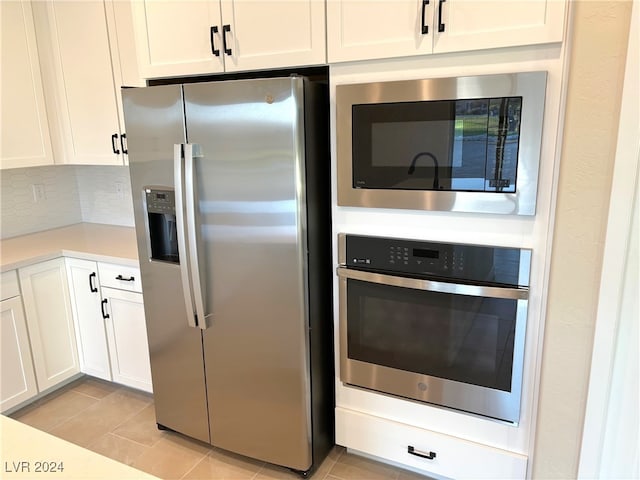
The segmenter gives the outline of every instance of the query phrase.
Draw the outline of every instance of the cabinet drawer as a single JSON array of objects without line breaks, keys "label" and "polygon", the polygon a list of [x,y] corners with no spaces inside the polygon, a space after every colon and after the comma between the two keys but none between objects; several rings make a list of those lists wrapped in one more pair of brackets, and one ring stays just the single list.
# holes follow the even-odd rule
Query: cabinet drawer
[{"label": "cabinet drawer", "polygon": [[0,277],[0,300],[8,299],[20,295],[20,292],[16,270],[12,270],[7,272],[2,273]]},{"label": "cabinet drawer", "polygon": [[99,278],[101,286],[141,293],[142,289],[140,279],[140,272],[139,268],[105,263],[99,263],[98,266]]},{"label": "cabinet drawer", "polygon": [[[458,479],[471,478],[477,479],[482,478],[491,479],[502,478],[517,479],[526,477],[527,456],[491,447],[473,442],[350,410],[336,407],[336,443],[345,447],[397,463],[419,471]],[[413,447],[414,455],[408,452],[408,447]],[[414,454],[420,454],[426,457],[422,457]]]}]

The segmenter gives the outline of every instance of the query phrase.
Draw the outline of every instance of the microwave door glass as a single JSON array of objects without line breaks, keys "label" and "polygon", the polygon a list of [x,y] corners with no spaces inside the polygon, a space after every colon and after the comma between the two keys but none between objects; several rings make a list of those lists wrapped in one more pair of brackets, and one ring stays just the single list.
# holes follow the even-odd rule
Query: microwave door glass
[{"label": "microwave door glass", "polygon": [[519,97],[481,99],[408,102],[354,105],[352,109],[353,149],[353,188],[409,190],[486,191],[515,192],[521,105],[523,100]]}]

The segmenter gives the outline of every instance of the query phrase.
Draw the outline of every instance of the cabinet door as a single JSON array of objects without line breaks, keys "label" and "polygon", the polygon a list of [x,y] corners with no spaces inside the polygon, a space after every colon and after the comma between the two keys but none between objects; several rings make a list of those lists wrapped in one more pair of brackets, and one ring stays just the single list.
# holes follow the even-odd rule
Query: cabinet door
[{"label": "cabinet door", "polygon": [[21,287],[38,388],[40,392],[59,383],[80,372],[66,273],[63,257],[22,268],[18,271]]},{"label": "cabinet door", "polygon": [[563,41],[566,2],[564,0],[482,1],[449,0],[441,3],[441,7],[436,7],[434,23],[437,32],[439,23],[444,31],[436,33],[433,51],[438,53],[546,43]]},{"label": "cabinet door", "polygon": [[[222,27],[219,1],[188,1],[138,0],[132,3],[132,9],[140,74],[145,78],[201,74],[222,72],[224,68],[222,49]],[[217,33],[213,32],[212,27],[217,27]],[[217,54],[212,53],[215,47]]]},{"label": "cabinet door", "polygon": [[223,26],[228,24],[230,31],[225,33],[226,44],[232,53],[225,53],[225,71],[232,71],[287,67],[292,66],[322,64],[326,62],[325,45],[325,2],[314,0],[286,0],[274,1],[252,0],[221,0]]},{"label": "cabinet door", "polygon": [[1,32],[0,105],[1,116],[0,151],[0,168],[11,168],[53,164],[53,157],[44,99],[31,5],[29,1],[0,1]]},{"label": "cabinet door", "polygon": [[20,296],[0,302],[0,411],[3,412],[37,395],[37,389],[25,319]]},{"label": "cabinet door", "polygon": [[[389,0],[379,1],[355,0],[327,0],[327,41],[329,62],[397,57],[431,53],[434,33],[431,23],[434,13],[434,5],[437,0],[432,0],[427,3],[422,0]],[[423,33],[423,26],[427,27],[427,32]]]},{"label": "cabinet door", "polygon": [[102,288],[103,297],[106,301],[106,308],[108,316],[106,323],[113,380],[119,383],[150,392],[152,391],[150,362],[142,294],[107,288]]},{"label": "cabinet door", "polygon": [[79,358],[81,371],[87,374],[111,381],[111,373],[109,365],[109,355],[107,345],[107,339],[104,320],[102,315],[100,285],[99,285],[97,264],[91,261],[67,258],[66,263],[71,299],[71,304],[76,328]]},{"label": "cabinet door", "polygon": [[120,165],[124,162],[120,138],[119,110],[113,65],[117,66],[117,74],[119,74],[119,61],[117,48],[110,44],[110,29],[114,25],[108,25],[108,19],[113,19],[113,9],[110,3],[95,0],[82,2],[61,0],[53,2],[35,2],[34,9],[39,45],[43,45],[46,68],[42,72],[50,81],[48,86],[55,101],[55,122],[59,131],[60,141],[65,163],[74,164]]}]

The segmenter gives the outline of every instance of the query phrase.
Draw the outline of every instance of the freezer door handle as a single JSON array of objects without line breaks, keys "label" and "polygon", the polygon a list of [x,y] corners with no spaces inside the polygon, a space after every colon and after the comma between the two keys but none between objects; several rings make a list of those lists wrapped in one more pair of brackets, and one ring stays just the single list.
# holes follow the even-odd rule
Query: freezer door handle
[{"label": "freezer door handle", "polygon": [[185,199],[187,235],[189,244],[188,249],[189,257],[188,255],[189,270],[191,274],[191,283],[192,287],[191,291],[197,317],[197,326],[202,329],[208,328],[202,292],[203,288],[200,274],[197,235],[199,227],[196,217],[196,213],[194,179],[194,144],[184,144],[185,182]]},{"label": "freezer door handle", "polygon": [[176,225],[178,250],[180,261],[180,270],[184,296],[188,324],[192,327],[197,327],[196,318],[192,297],[189,271],[188,250],[188,246],[186,238],[186,233],[184,209],[184,148],[184,144],[174,144],[174,184],[176,215]]}]

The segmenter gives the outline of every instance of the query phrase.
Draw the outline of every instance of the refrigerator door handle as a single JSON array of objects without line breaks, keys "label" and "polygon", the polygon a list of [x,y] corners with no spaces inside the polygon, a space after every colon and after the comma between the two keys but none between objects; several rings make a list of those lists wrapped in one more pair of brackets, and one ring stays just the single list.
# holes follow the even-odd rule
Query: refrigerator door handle
[{"label": "refrigerator door handle", "polygon": [[[207,317],[206,317],[202,292],[202,286],[199,265],[199,260],[197,238],[199,226],[196,221],[194,178],[194,144],[184,144],[185,174],[185,192],[186,222],[189,245],[188,250],[189,255],[188,259],[191,276],[192,296],[197,317],[196,325],[203,330],[208,327]],[[196,149],[200,148],[195,144]]]},{"label": "refrigerator door handle", "polygon": [[176,223],[178,251],[180,260],[180,269],[187,319],[189,326],[193,327],[197,327],[196,316],[193,305],[191,283],[190,284],[188,246],[186,238],[186,234],[184,208],[184,181],[185,177],[184,172],[183,152],[184,148],[184,144],[174,144],[174,185],[176,209]]}]

